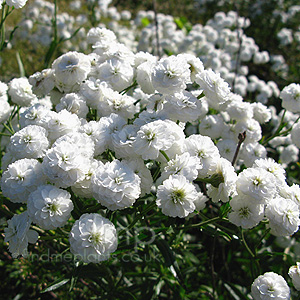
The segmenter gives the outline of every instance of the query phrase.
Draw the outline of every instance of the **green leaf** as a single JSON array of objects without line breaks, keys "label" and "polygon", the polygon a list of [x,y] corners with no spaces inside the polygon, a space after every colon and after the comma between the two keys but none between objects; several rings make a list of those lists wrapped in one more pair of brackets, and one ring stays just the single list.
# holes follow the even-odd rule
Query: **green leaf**
[{"label": "green leaf", "polygon": [[19,68],[20,76],[21,77],[25,77],[25,71],[23,63],[19,53],[18,51],[16,54],[16,56]]},{"label": "green leaf", "polygon": [[141,24],[142,22],[143,27],[147,27],[150,23],[149,19],[146,17],[145,17],[141,19]]},{"label": "green leaf", "polygon": [[43,293],[44,293],[56,290],[57,289],[64,285],[68,282],[70,281],[70,279],[66,279],[60,280],[60,279],[57,281],[56,282],[40,292]]}]

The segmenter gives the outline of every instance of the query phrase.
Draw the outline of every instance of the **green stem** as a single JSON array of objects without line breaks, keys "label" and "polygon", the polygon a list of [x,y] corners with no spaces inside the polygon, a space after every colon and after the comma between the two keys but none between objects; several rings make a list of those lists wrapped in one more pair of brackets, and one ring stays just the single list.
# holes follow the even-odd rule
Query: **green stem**
[{"label": "green stem", "polygon": [[254,257],[255,259],[255,255],[249,247],[245,239],[244,232],[244,231],[245,230],[241,229],[241,233],[242,241],[246,249],[253,259]]},{"label": "green stem", "polygon": [[170,160],[168,156],[165,152],[166,151],[160,150],[160,152],[166,159],[168,163]]}]

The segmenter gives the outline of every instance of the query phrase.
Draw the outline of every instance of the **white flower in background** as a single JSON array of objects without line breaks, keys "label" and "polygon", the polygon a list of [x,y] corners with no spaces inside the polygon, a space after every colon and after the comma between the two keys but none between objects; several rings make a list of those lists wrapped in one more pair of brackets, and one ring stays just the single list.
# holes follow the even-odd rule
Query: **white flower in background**
[{"label": "white flower in background", "polygon": [[33,244],[37,242],[38,237],[38,233],[35,231],[30,229],[31,221],[28,215],[27,211],[20,214],[15,215],[9,220],[7,221],[8,225],[4,230],[5,236],[4,241],[9,243],[9,250],[11,253],[13,258],[16,258],[21,255],[24,257],[28,257],[28,252],[27,248],[29,243]]},{"label": "white flower in background", "polygon": [[25,203],[27,202],[28,195],[40,185],[45,183],[46,179],[42,171],[42,164],[38,160],[34,159],[29,159],[25,158],[16,161],[8,166],[7,170],[2,174],[1,183],[1,189],[4,196],[9,198],[12,202]]},{"label": "white flower in background", "polygon": [[290,290],[288,285],[283,277],[273,272],[267,272],[262,275],[258,276],[254,281],[251,287],[251,294],[254,300],[290,300]]},{"label": "white flower in background", "polygon": [[299,209],[297,204],[293,200],[287,199],[277,196],[268,203],[265,210],[265,214],[269,221],[269,226],[271,229],[270,233],[276,236],[286,236],[294,234],[298,229],[300,224],[299,213]]},{"label": "white flower in background", "polygon": [[11,136],[7,151],[11,151],[15,158],[15,160],[23,158],[42,158],[45,154],[45,153],[49,146],[49,142],[47,136],[48,134],[46,129],[40,126],[34,125],[28,125]]},{"label": "white flower in background", "polygon": [[21,8],[26,5],[27,0],[6,0],[6,4],[11,7],[13,6],[13,7],[17,9]]},{"label": "white flower in background", "polygon": [[282,107],[286,109],[291,112],[298,113],[300,112],[300,84],[293,83],[283,88],[285,89],[283,89],[280,93],[280,97],[282,100]]},{"label": "white flower in background", "polygon": [[219,106],[225,104],[229,99],[230,89],[228,83],[224,81],[221,77],[219,73],[216,73],[210,69],[209,70],[205,70],[202,72],[196,75],[196,77],[195,81],[200,87],[203,90],[208,102],[209,106],[217,110],[221,107]]},{"label": "white flower in background", "polygon": [[248,168],[239,173],[236,183],[237,189],[238,194],[242,193],[249,196],[253,198],[253,200],[260,204],[266,204],[272,199],[275,194],[276,190],[276,184],[275,186],[276,181],[274,175],[264,169],[260,168]]},{"label": "white flower in background", "polygon": [[209,137],[198,134],[194,134],[185,139],[183,147],[183,152],[188,152],[192,156],[196,156],[200,163],[200,168],[198,171],[198,177],[203,178],[213,174],[216,170],[217,166],[217,161],[219,160],[220,156],[218,149],[213,142]]},{"label": "white flower in background", "polygon": [[60,103],[56,105],[56,111],[59,112],[65,109],[70,112],[77,115],[77,116],[81,118],[85,118],[89,110],[85,100],[78,94],[74,93],[70,93],[65,95],[60,99]]},{"label": "white flower in background", "polygon": [[70,232],[69,239],[71,252],[75,255],[75,258],[87,263],[98,263],[105,260],[109,259],[111,253],[117,249],[118,240],[117,242],[117,234],[116,229],[112,222],[98,214],[94,213],[95,214],[83,214],[78,221],[76,220]]},{"label": "white flower in background", "polygon": [[234,196],[236,193],[236,187],[237,175],[234,168],[231,163],[227,159],[223,158],[219,158],[217,162],[217,167],[215,171],[211,176],[211,178],[216,178],[217,185],[211,184],[208,188],[208,195],[212,200],[214,202],[222,201],[223,202],[228,202],[230,197]]},{"label": "white flower in background", "polygon": [[141,191],[140,184],[141,186],[141,180],[139,176],[135,174],[131,168],[124,162],[117,160],[113,160],[112,162],[108,162],[104,165],[100,165],[95,171],[91,179],[91,184],[93,192],[94,197],[97,201],[111,210],[123,209],[131,206],[139,198]]},{"label": "white flower in background", "polygon": [[32,91],[32,87],[29,82],[27,78],[23,77],[19,78],[16,78],[12,79],[9,83],[9,88],[8,93],[11,97],[11,101],[16,104],[22,106],[30,106],[33,101],[36,100],[36,96],[34,95]]},{"label": "white flower in background", "polygon": [[62,55],[55,60],[52,65],[52,69],[54,70],[55,83],[57,88],[62,92],[68,93],[74,91],[81,82],[88,78],[87,76],[91,70],[91,62],[90,58],[86,55],[78,52],[73,51]]},{"label": "white flower in background", "polygon": [[183,57],[174,56],[170,56],[166,58],[163,58],[157,62],[156,66],[152,70],[152,82],[153,86],[159,93],[166,94],[170,94],[183,91],[186,87],[186,83],[190,83],[190,72],[189,65]]},{"label": "white flower in background", "polygon": [[250,103],[249,102],[239,101],[232,101],[228,106],[226,109],[226,111],[229,115],[232,120],[244,120],[249,119],[253,117],[253,109]]},{"label": "white flower in background", "polygon": [[257,204],[251,197],[244,195],[238,195],[234,197],[230,200],[230,205],[232,209],[228,216],[229,221],[237,226],[241,226],[244,229],[249,229],[254,227],[259,224],[259,222],[263,220],[264,216],[264,204]]},{"label": "white flower in background", "polygon": [[98,76],[101,81],[105,81],[106,82],[115,90],[119,92],[120,92],[131,85],[133,80],[134,72],[134,71],[131,65],[127,62],[116,59],[110,59],[105,62],[98,67]]},{"label": "white flower in background", "polygon": [[292,282],[296,290],[300,291],[300,262],[297,262],[296,265],[291,266],[289,269],[288,274],[292,280]]},{"label": "white flower in background", "polygon": [[46,230],[55,229],[59,227],[63,227],[67,222],[70,217],[71,213],[73,209],[73,204],[71,200],[71,195],[67,191],[63,190],[51,185],[41,185],[34,191],[29,195],[27,203],[28,214],[31,218],[33,223],[37,224],[37,225]]},{"label": "white flower in background", "polygon": [[163,182],[163,184],[158,186],[157,191],[157,198],[156,203],[158,207],[162,209],[162,213],[168,216],[174,217],[178,217],[182,218],[186,217],[195,210],[195,206],[194,202],[198,199],[198,194],[194,185],[189,181],[182,175],[171,175],[168,179]]}]

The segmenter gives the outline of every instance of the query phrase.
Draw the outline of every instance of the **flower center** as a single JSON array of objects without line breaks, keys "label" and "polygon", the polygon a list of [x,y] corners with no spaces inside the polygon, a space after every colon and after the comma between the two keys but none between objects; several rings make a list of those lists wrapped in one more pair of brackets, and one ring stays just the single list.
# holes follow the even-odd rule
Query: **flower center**
[{"label": "flower center", "polygon": [[174,190],[171,194],[171,198],[174,204],[183,204],[184,202],[184,198],[185,194],[183,190]]},{"label": "flower center", "polygon": [[242,218],[248,218],[250,214],[250,211],[248,207],[243,207],[239,209],[239,216]]},{"label": "flower center", "polygon": [[95,246],[99,245],[102,242],[102,238],[100,233],[98,232],[91,232],[89,237],[88,240],[90,242]]}]

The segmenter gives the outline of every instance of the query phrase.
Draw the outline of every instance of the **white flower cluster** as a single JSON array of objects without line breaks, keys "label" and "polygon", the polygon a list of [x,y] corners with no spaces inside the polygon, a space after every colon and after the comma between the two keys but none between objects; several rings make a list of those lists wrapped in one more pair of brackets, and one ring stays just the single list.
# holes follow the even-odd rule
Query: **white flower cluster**
[{"label": "white flower cluster", "polygon": [[[166,216],[185,218],[204,208],[209,196],[213,202],[230,202],[232,209],[228,217],[231,222],[244,228],[251,228],[257,225],[264,217],[268,219],[272,234],[279,236],[290,235],[297,231],[300,224],[299,215],[299,185],[287,186],[283,167],[267,157],[267,149],[259,143],[262,136],[261,125],[269,121],[273,112],[263,104],[246,102],[240,95],[232,93],[229,86],[219,73],[204,67],[202,61],[191,54],[164,56],[160,60],[149,53],[139,52],[135,54],[123,44],[118,42],[113,32],[97,26],[88,32],[87,39],[93,50],[89,55],[71,50],[57,58],[50,68],[32,75],[29,79],[10,83],[8,91],[20,107],[19,126],[9,140],[2,162],[3,174],[1,184],[3,195],[12,201],[27,204],[28,219],[45,230],[65,226],[75,206],[72,202],[70,190],[82,199],[93,198],[108,210],[121,210],[132,206],[140,197],[152,192],[156,197],[157,205]],[[70,234],[71,251],[85,262],[98,262],[107,258],[117,247],[115,228],[109,221],[96,214],[89,215],[77,210],[74,216],[83,214],[75,223]],[[246,132],[236,168],[231,164],[239,141],[239,134]],[[206,184],[207,195],[203,194],[198,185],[199,180]],[[246,168],[237,176],[237,171],[242,165]],[[8,90],[3,86],[3,98]]]}]

